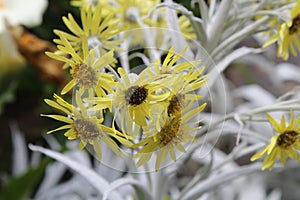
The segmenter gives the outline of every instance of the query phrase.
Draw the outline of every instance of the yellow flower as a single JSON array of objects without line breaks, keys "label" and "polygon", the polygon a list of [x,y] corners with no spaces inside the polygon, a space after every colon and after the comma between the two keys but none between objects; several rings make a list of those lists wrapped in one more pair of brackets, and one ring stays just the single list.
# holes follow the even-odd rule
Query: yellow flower
[{"label": "yellow flower", "polygon": [[160,3],[160,0],[116,0],[117,4],[117,15],[119,15],[120,19],[122,26],[124,26],[126,30],[130,30],[132,29],[139,28],[139,26],[137,23],[136,19],[136,15],[141,18],[147,15],[151,8],[152,8]]},{"label": "yellow flower", "polygon": [[80,90],[87,90],[91,98],[95,91],[98,96],[107,96],[105,91],[112,92],[111,86],[115,85],[113,77],[109,74],[104,72],[104,68],[108,65],[115,63],[115,59],[113,56],[114,53],[113,50],[109,51],[99,58],[96,58],[94,49],[90,50],[87,54],[87,48],[83,51],[84,53],[83,58],[78,55],[72,47],[67,40],[62,37],[62,42],[66,45],[62,46],[58,46],[58,48],[61,52],[65,52],[69,54],[72,58],[67,58],[63,55],[59,55],[59,51],[58,53],[45,52],[48,56],[54,59],[62,61],[66,63],[65,67],[71,66],[70,72],[72,79],[62,90],[61,94],[65,94],[71,90],[77,84]]},{"label": "yellow flower", "polygon": [[146,78],[143,73],[139,74],[138,78],[135,80],[130,80],[129,75],[121,68],[119,68],[118,71],[122,78],[122,82],[118,82],[116,87],[116,91],[112,95],[112,103],[116,108],[116,113],[120,112],[121,120],[121,125],[122,131],[126,131],[124,123],[131,128],[132,122],[140,126],[144,126],[147,125],[146,119],[151,119],[150,110],[151,106],[159,102],[165,100],[169,96],[168,92],[161,93],[157,93],[160,89],[164,87],[159,81],[155,82],[150,79]]},{"label": "yellow flower", "polygon": [[203,97],[193,92],[199,89],[206,84],[205,76],[199,77],[198,74],[199,71],[191,72],[191,71],[187,74],[178,76],[177,80],[172,84],[172,88],[170,90],[170,95],[168,99],[168,106],[166,110],[169,117],[176,116],[181,113],[182,108],[190,102],[194,102],[199,100]]},{"label": "yellow flower", "polygon": [[169,153],[173,161],[176,161],[176,157],[175,148],[182,152],[185,152],[184,143],[191,141],[195,141],[194,137],[190,135],[195,130],[200,128],[199,123],[200,121],[196,118],[202,110],[206,107],[206,102],[199,106],[199,101],[202,97],[194,92],[205,84],[204,76],[199,76],[199,71],[194,71],[190,70],[185,74],[178,74],[180,75],[173,74],[169,75],[175,80],[168,87],[170,95],[165,101],[159,102],[155,105],[151,114],[156,113],[157,115],[148,125],[143,127],[143,135],[146,138],[131,147],[135,148],[143,146],[133,158],[140,158],[136,165],[139,166],[147,162],[152,156],[155,150],[158,150],[156,160],[155,169],[158,170],[160,165],[165,160],[168,153]]},{"label": "yellow flower", "polygon": [[[63,17],[63,21],[68,28],[73,34],[67,33],[63,31],[57,30],[53,31],[60,37],[62,36],[68,40],[72,46],[76,53],[78,53],[81,57],[83,48],[95,49],[97,57],[112,49],[122,50],[118,47],[122,40],[116,40],[116,36],[120,33],[121,30],[118,25],[119,21],[113,18],[114,14],[110,12],[107,16],[103,14],[102,4],[98,4],[93,9],[90,5],[88,8],[81,8],[81,15],[82,29],[78,24],[69,12],[68,17]],[[53,41],[59,45],[65,44],[60,39],[56,39]]]},{"label": "yellow flower", "polygon": [[[166,74],[181,74],[190,70],[196,69],[195,68],[196,65],[200,63],[200,61],[187,61],[179,63],[179,64],[175,62],[179,61],[179,59],[183,59],[182,55],[183,56],[187,49],[182,50],[179,54],[175,54],[175,48],[174,46],[169,49],[169,50],[167,55],[162,64],[160,60],[157,60],[150,66],[148,70],[147,70],[150,75],[150,76],[154,76]],[[203,70],[202,66],[199,70],[200,74]]]},{"label": "yellow flower", "polygon": [[194,120],[205,107],[206,103],[196,108],[191,109],[194,103],[190,103],[187,105],[183,106],[181,111],[182,115],[177,115],[174,117],[168,117],[160,123],[164,124],[160,130],[157,130],[157,126],[156,123],[151,123],[145,129],[147,133],[152,133],[153,135],[147,137],[140,142],[131,146],[135,148],[142,146],[142,148],[135,154],[134,159],[140,158],[139,159],[136,166],[140,166],[149,161],[155,151],[158,150],[156,157],[155,170],[157,171],[162,163],[166,160],[168,154],[170,154],[171,159],[176,162],[176,148],[181,152],[185,152],[186,150],[184,146],[185,143],[195,141],[195,138],[190,134],[202,127],[199,124],[200,121]]},{"label": "yellow flower", "polygon": [[[190,71],[186,74],[174,75],[169,75],[173,78],[167,81],[172,83],[168,88],[169,93],[169,97],[165,101],[159,102],[157,104],[151,111],[152,116],[156,115],[151,123],[155,123],[157,131],[159,131],[165,125],[165,121],[167,121],[173,118],[179,117],[183,114],[183,110],[188,105],[193,104],[199,105],[199,100],[203,97],[199,95],[198,96],[197,92],[200,88],[206,84],[205,76],[199,76],[199,71]],[[153,132],[143,128],[143,134],[150,134]]]},{"label": "yellow flower", "polygon": [[274,43],[274,42],[278,41],[279,45],[278,50],[278,56],[282,57],[285,60],[287,60],[289,56],[289,50],[295,57],[297,54],[296,50],[300,51],[300,42],[299,38],[300,30],[300,0],[298,0],[295,6],[292,8],[291,13],[291,19],[287,21],[281,25],[278,33],[273,36],[265,43],[263,47],[269,46],[269,45]]},{"label": "yellow flower", "polygon": [[103,120],[102,118],[98,118],[96,114],[92,115],[88,112],[81,99],[81,93],[77,91],[76,95],[75,100],[76,107],[70,104],[57,95],[54,94],[55,101],[47,99],[45,101],[48,105],[66,114],[64,115],[41,115],[50,118],[66,123],[66,124],[54,130],[47,132],[50,133],[62,130],[66,130],[65,135],[69,140],[80,139],[80,149],[82,149],[88,144],[92,145],[97,156],[100,163],[102,155],[101,148],[98,140],[101,140],[107,144],[113,152],[120,156],[120,152],[126,153],[120,149],[116,143],[112,138],[116,139],[119,142],[124,145],[129,146],[132,144],[124,138],[124,134],[112,128],[106,126],[102,124]]},{"label": "yellow flower", "polygon": [[148,13],[152,8],[160,3],[160,0],[115,0],[116,4],[114,4],[115,8],[115,18],[119,20],[120,24],[119,24],[124,30],[123,38],[130,39],[130,45],[133,46],[139,45],[141,44],[145,44],[145,41],[142,28],[140,23],[139,25],[138,20],[145,25],[149,25],[152,24],[152,19],[147,18],[143,19]]},{"label": "yellow flower", "polygon": [[299,138],[300,134],[300,118],[293,120],[293,114],[291,109],[290,114],[290,118],[289,123],[287,126],[284,114],[282,117],[280,123],[276,122],[276,121],[271,115],[267,113],[268,119],[273,126],[274,129],[277,133],[277,135],[273,136],[271,140],[270,144],[265,147],[260,151],[251,157],[251,161],[254,161],[262,157],[266,154],[265,159],[263,163],[262,170],[269,168],[271,171],[278,156],[282,163],[285,167],[286,161],[286,156],[287,156],[300,162],[300,157],[297,152],[297,150],[300,150],[300,142]]}]

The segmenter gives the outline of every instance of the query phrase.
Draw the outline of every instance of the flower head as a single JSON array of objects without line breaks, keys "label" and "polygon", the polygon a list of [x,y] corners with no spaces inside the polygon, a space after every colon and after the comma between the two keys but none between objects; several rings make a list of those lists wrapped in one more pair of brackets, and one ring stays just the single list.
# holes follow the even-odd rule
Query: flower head
[{"label": "flower head", "polygon": [[104,68],[109,65],[115,62],[114,54],[113,50],[106,53],[99,58],[97,58],[94,49],[90,50],[84,49],[83,53],[83,57],[80,57],[75,51],[67,40],[62,37],[62,42],[66,45],[57,47],[62,52],[67,52],[72,58],[68,58],[64,55],[60,55],[59,52],[52,53],[47,51],[47,55],[52,58],[58,60],[65,62],[65,67],[70,67],[70,73],[72,77],[71,81],[64,87],[61,93],[65,94],[71,90],[74,86],[78,85],[79,90],[87,90],[92,97],[95,91],[98,96],[106,96],[106,91],[111,92],[112,90],[111,86],[115,85],[113,77],[109,74],[104,72]]},{"label": "flower head", "polygon": [[[153,76],[161,75],[166,74],[181,74],[190,70],[196,69],[195,68],[195,66],[201,62],[199,61],[182,61],[178,63],[183,57],[183,56],[187,49],[186,48],[179,53],[175,55],[175,48],[174,46],[169,49],[169,50],[166,57],[163,62],[162,64],[160,60],[157,60],[149,67],[148,72],[149,73]],[[200,71],[202,72],[202,68]]]},{"label": "flower head", "polygon": [[[116,36],[118,35],[121,30],[118,25],[118,20],[113,18],[113,14],[103,14],[102,4],[97,4],[94,8],[90,6],[87,8],[81,8],[81,17],[82,27],[80,27],[73,17],[72,14],[68,14],[68,17],[63,17],[63,21],[68,28],[73,34],[67,33],[63,31],[57,30],[53,31],[60,37],[62,36],[68,40],[74,49],[77,54],[82,57],[82,52],[84,48],[95,49],[98,58],[99,57],[106,52],[112,49],[121,50],[118,46],[121,42],[120,40],[116,40]],[[59,45],[63,45],[62,38],[53,40]]]},{"label": "flower head", "polygon": [[299,38],[300,32],[300,1],[298,0],[295,6],[292,8],[291,13],[291,19],[287,21],[281,25],[279,30],[278,33],[271,37],[264,45],[264,47],[268,46],[273,43],[277,41],[278,41],[279,45],[278,50],[278,56],[282,57],[285,60],[287,60],[289,56],[289,52],[291,52],[294,56],[298,55],[296,50],[300,51],[300,42]]},{"label": "flower head", "polygon": [[193,102],[189,102],[191,103],[182,106],[181,115],[177,115],[174,117],[168,117],[164,120],[160,121],[163,125],[161,128],[157,129],[157,123],[151,123],[144,129],[146,133],[152,133],[153,135],[147,137],[138,143],[135,144],[131,147],[136,148],[142,146],[142,148],[135,154],[134,159],[139,159],[136,166],[140,166],[147,162],[152,156],[157,149],[155,168],[156,172],[162,163],[166,160],[168,154],[170,154],[171,159],[176,162],[176,149],[182,152],[186,152],[184,145],[188,142],[192,142],[196,140],[191,134],[196,130],[200,128],[199,121],[195,120],[196,116],[205,108],[206,104],[205,103],[198,107],[191,109],[193,105]]},{"label": "flower head", "polygon": [[273,126],[274,130],[278,133],[272,137],[270,144],[266,146],[260,151],[251,157],[251,161],[254,161],[262,157],[266,154],[265,160],[264,160],[262,168],[263,170],[267,168],[271,171],[276,161],[276,157],[278,157],[284,166],[286,163],[287,156],[300,162],[300,157],[297,152],[297,150],[300,150],[300,142],[299,138],[300,134],[300,117],[294,120],[292,111],[290,111],[290,118],[289,123],[287,126],[284,114],[282,117],[280,123],[276,122],[276,121],[271,115],[267,113],[268,119]]},{"label": "flower head", "polygon": [[134,123],[141,126],[145,126],[147,124],[146,120],[151,118],[150,112],[152,105],[154,105],[158,102],[165,100],[169,96],[169,92],[158,93],[156,92],[165,87],[158,81],[156,82],[144,76],[144,73],[142,73],[138,76],[136,80],[131,80],[122,68],[119,68],[118,71],[122,78],[123,82],[118,82],[116,86],[116,91],[112,95],[112,105],[115,105],[117,113],[121,111],[121,122],[122,130],[125,131],[124,123],[129,124]]},{"label": "flower head", "polygon": [[143,127],[143,133],[144,139],[132,147],[142,147],[133,158],[140,158],[136,165],[139,166],[148,161],[156,150],[158,150],[156,160],[155,169],[158,170],[160,165],[165,160],[168,153],[169,153],[173,161],[176,161],[176,149],[182,152],[185,152],[184,144],[190,141],[195,141],[195,138],[191,135],[195,130],[200,128],[199,121],[197,118],[206,105],[206,102],[199,106],[199,101],[202,97],[194,92],[201,88],[206,82],[203,77],[199,76],[198,71],[192,72],[191,70],[186,74],[178,74],[180,75],[172,74],[168,76],[173,77],[172,85],[168,86],[169,92],[169,97],[164,101],[157,103],[153,109],[156,113],[155,120],[152,120],[148,125]]},{"label": "flower head", "polygon": [[103,120],[98,113],[94,114],[89,113],[87,109],[84,105],[82,101],[80,92],[76,92],[75,102],[76,106],[70,104],[57,95],[54,94],[55,101],[47,99],[45,101],[48,105],[66,114],[64,115],[41,115],[66,123],[66,125],[60,127],[54,130],[47,132],[50,133],[62,130],[67,130],[64,135],[70,140],[79,139],[80,141],[80,149],[82,149],[88,144],[92,145],[96,154],[97,154],[99,162],[100,162],[102,155],[101,148],[98,140],[101,140],[107,144],[113,152],[120,156],[120,152],[123,152],[119,148],[117,144],[112,138],[116,139],[118,141],[122,144],[128,146],[132,144],[124,138],[124,134],[112,128],[106,126],[102,124]]}]

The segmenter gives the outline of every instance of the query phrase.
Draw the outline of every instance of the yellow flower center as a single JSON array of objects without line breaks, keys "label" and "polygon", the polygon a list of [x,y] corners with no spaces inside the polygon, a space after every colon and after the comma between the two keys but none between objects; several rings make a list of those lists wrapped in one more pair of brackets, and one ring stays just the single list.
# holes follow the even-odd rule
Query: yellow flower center
[{"label": "yellow flower center", "polygon": [[71,76],[75,79],[77,78],[75,77],[77,77],[80,66],[81,65],[77,65],[73,67],[72,67],[70,71]]},{"label": "yellow flower center", "polygon": [[167,110],[168,116],[173,116],[179,114],[181,110],[184,103],[185,96],[186,95],[178,93],[180,94],[175,95],[174,94],[169,102],[169,104]]},{"label": "yellow flower center", "polygon": [[294,131],[287,131],[283,133],[278,137],[277,141],[277,145],[283,148],[286,148],[294,144],[298,139],[298,133]]},{"label": "yellow flower center", "polygon": [[298,32],[299,32],[300,28],[300,15],[299,15],[295,17],[292,22],[292,26],[290,27],[289,28],[289,34],[292,35]]},{"label": "yellow flower center", "polygon": [[[175,118],[168,124],[164,126],[161,130],[158,135],[159,137],[160,143],[160,147],[164,147],[165,146],[175,139],[177,138],[179,141],[181,135],[182,137],[183,133],[180,129],[181,122],[180,118]],[[174,141],[176,142],[178,140]]]},{"label": "yellow flower center", "polygon": [[84,63],[82,64],[81,64],[78,72],[77,75],[76,79],[79,85],[79,87],[88,88],[92,88],[96,86],[98,82],[98,79],[96,75],[96,71],[94,70],[86,64]]},{"label": "yellow flower center", "polygon": [[100,131],[98,125],[94,123],[91,121],[84,119],[77,119],[75,120],[73,125],[77,134],[78,138],[84,142],[91,142],[96,139],[100,137],[99,136],[101,137]]},{"label": "yellow flower center", "polygon": [[146,87],[132,86],[125,92],[125,99],[127,104],[132,105],[139,105],[144,102],[147,97],[148,93],[148,89],[144,88]]}]

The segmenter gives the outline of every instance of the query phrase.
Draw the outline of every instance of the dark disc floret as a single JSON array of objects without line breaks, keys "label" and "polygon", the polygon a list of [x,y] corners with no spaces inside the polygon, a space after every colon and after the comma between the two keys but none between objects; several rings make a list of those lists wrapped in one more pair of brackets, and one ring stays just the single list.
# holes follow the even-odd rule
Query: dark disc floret
[{"label": "dark disc floret", "polygon": [[125,99],[127,104],[135,106],[135,105],[139,105],[143,103],[147,97],[148,93],[148,89],[142,86],[143,87],[137,86],[131,86],[125,93]]}]

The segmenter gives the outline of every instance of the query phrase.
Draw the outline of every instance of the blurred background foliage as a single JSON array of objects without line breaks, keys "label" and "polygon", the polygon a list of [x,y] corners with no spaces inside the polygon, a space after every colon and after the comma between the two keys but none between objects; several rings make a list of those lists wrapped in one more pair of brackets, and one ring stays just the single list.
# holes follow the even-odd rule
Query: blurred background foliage
[{"label": "blurred background foliage", "polygon": [[[0,172],[6,172],[10,173],[11,169],[11,156],[12,148],[11,144],[10,123],[16,122],[24,133],[28,142],[43,142],[42,136],[50,127],[54,127],[56,122],[40,117],[40,113],[45,112],[50,112],[49,108],[44,103],[43,98],[51,98],[53,93],[59,91],[59,85],[43,81],[34,67],[26,61],[25,65],[18,70],[10,71],[0,76],[0,131],[1,129],[0,140],[1,144],[0,153],[1,163],[0,168]],[[79,15],[79,10],[69,5],[69,0],[50,0],[46,11],[44,14],[42,24],[33,28],[29,28],[25,27],[29,32],[44,40],[52,42],[55,37],[53,30],[55,28],[63,30],[67,30],[62,20],[62,16],[65,16],[68,12],[72,12],[77,19]]]}]

